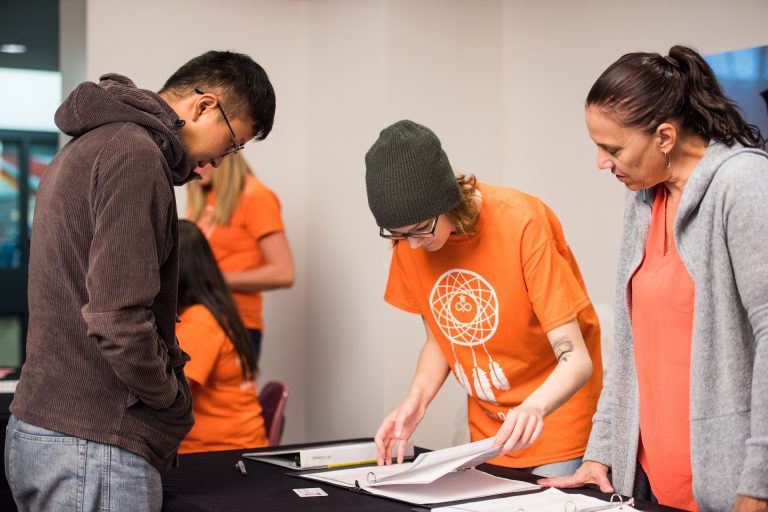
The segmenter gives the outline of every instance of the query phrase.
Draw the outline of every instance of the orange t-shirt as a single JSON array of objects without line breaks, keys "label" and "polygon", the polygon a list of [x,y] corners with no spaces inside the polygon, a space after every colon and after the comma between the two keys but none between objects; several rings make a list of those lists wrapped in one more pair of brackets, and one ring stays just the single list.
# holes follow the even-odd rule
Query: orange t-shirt
[{"label": "orange t-shirt", "polygon": [[634,354],[638,378],[640,403],[640,444],[638,459],[649,478],[653,492],[661,504],[688,510],[698,510],[692,491],[689,409],[690,369],[694,297],[695,285],[682,262],[673,241],[665,252],[665,212],[666,188],[661,186],[653,205],[652,216],[643,262],[632,278],[632,326],[634,342]]},{"label": "orange t-shirt", "polygon": [[[228,225],[211,224],[210,219],[213,212],[215,197],[213,191],[207,195],[207,210],[197,224],[206,236],[219,266],[222,272],[237,272],[259,267],[262,263],[262,256],[259,246],[259,240],[266,235],[284,231],[280,210],[280,204],[276,195],[262,183],[253,176],[246,176],[244,187]],[[248,329],[263,329],[262,306],[262,297],[260,292],[245,292],[233,291],[234,299],[244,323]]]},{"label": "orange t-shirt", "polygon": [[407,243],[400,243],[394,248],[385,300],[400,309],[422,315],[426,320],[455,376],[468,393],[468,417],[471,439],[476,440],[495,436],[508,410],[522,403],[553,371],[558,363],[545,333],[577,317],[594,367],[590,380],[569,400],[546,418],[543,434],[530,448],[492,459],[491,463],[511,467],[527,467],[578,458],[584,454],[602,382],[599,322],[588,296],[576,262],[564,238],[560,224],[553,212],[537,198],[513,189],[479,184],[483,199],[475,234],[471,238],[453,234],[441,249],[433,253],[420,249],[412,250]]},{"label": "orange t-shirt", "polygon": [[261,406],[258,401],[258,393],[253,380],[243,381],[240,359],[232,343],[208,309],[202,305],[193,305],[182,312],[176,332],[181,348],[192,357],[185,367],[186,378],[192,382],[194,426],[182,442],[178,452],[182,453],[263,447],[268,445]]}]

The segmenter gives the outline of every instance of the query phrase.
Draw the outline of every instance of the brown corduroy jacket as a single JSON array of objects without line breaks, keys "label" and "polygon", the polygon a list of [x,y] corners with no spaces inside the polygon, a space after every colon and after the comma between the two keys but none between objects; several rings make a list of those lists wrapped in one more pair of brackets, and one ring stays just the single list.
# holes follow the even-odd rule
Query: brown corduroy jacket
[{"label": "brown corduroy jacket", "polygon": [[189,357],[181,350],[175,337],[178,269],[178,223],[173,186],[190,180],[195,166],[178,136],[179,117],[158,94],[136,88],[130,80],[119,75],[103,75],[99,84],[83,83],[69,96],[56,113],[56,122],[63,132],[74,137],[54,158],[41,180],[37,194],[29,266],[29,323],[26,360],[11,408],[12,413],[25,422],[92,441],[114,445],[143,456],[160,469],[170,468],[179,444],[193,424],[191,397],[182,369]]}]

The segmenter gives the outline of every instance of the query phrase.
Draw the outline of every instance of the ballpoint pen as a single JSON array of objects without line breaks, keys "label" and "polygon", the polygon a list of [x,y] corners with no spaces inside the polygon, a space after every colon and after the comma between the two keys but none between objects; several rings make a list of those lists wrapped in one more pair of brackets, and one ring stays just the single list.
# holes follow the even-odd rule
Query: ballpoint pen
[{"label": "ballpoint pen", "polygon": [[242,476],[247,476],[247,472],[243,461],[239,460],[235,465],[235,469],[239,471],[240,472]]}]

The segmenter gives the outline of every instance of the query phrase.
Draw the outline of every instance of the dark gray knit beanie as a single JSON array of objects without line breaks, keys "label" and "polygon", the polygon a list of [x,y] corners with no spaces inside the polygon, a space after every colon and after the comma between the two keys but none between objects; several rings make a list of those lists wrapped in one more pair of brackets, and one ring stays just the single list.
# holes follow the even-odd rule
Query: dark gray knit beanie
[{"label": "dark gray knit beanie", "polygon": [[419,223],[449,211],[461,201],[461,193],[450,164],[438,138],[429,128],[409,120],[401,120],[381,131],[380,136],[366,154],[366,183],[369,206],[379,227],[396,228]]}]

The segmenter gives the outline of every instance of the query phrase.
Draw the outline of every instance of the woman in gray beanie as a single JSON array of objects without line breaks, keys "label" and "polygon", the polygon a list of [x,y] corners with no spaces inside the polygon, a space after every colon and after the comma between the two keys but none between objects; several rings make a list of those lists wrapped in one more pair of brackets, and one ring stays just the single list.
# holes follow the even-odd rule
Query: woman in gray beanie
[{"label": "woman in gray beanie", "polygon": [[538,199],[513,189],[477,183],[474,177],[455,176],[438,138],[426,127],[405,119],[385,129],[366,155],[366,181],[369,205],[383,237],[395,241],[385,300],[399,308],[422,316],[427,335],[407,397],[382,423],[376,435],[380,464],[391,463],[391,447],[399,441],[398,463],[402,461],[404,447],[451,370],[467,392],[469,428],[472,440],[494,437],[501,454],[490,462],[550,476],[567,475],[581,464],[601,387],[600,327],[575,260],[563,236],[561,225],[551,210]]}]

